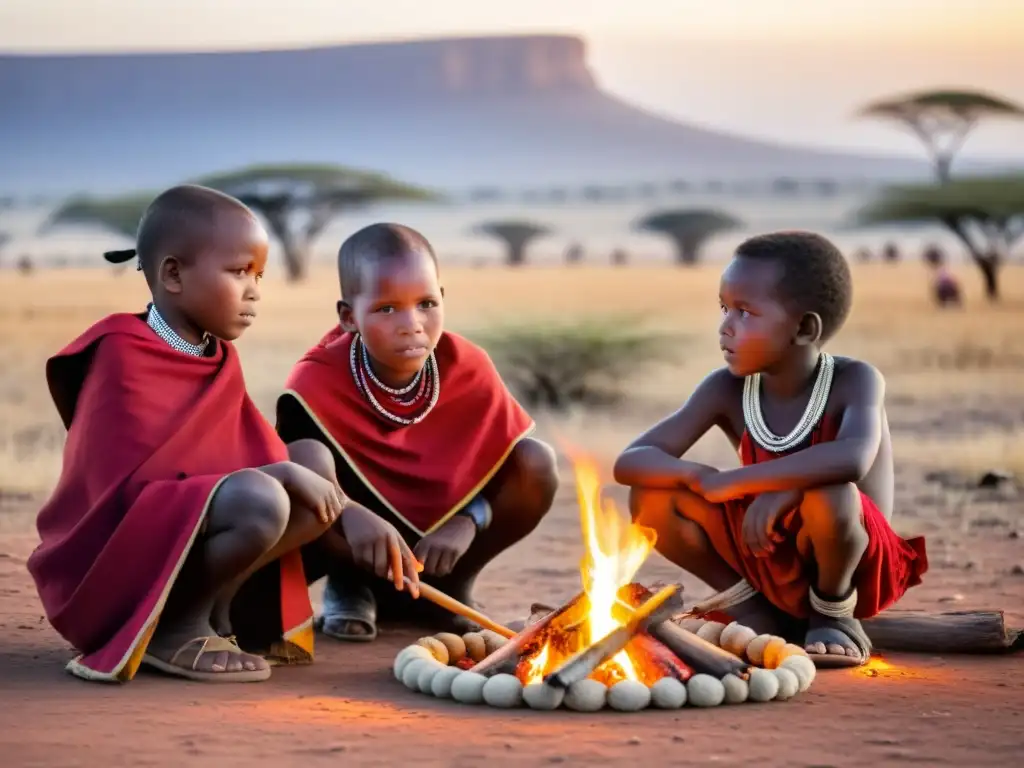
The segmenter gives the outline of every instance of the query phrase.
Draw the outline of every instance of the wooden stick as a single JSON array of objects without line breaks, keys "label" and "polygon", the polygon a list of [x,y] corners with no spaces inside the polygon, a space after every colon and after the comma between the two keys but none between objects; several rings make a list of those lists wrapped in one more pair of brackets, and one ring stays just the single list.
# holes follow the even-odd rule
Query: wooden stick
[{"label": "wooden stick", "polygon": [[578,605],[581,600],[585,599],[585,592],[580,592],[558,609],[552,611],[546,616],[535,623],[526,627],[491,654],[472,667],[471,671],[486,675],[516,658],[527,645],[545,631],[554,621],[567,614]]},{"label": "wooden stick", "polygon": [[[651,623],[646,631],[666,646],[683,662],[697,672],[708,674],[720,678],[731,673],[747,680],[750,673],[750,665],[744,660],[682,628],[672,620]],[[646,598],[651,592],[639,584],[632,584],[630,592],[625,596],[625,600],[635,603]]]},{"label": "wooden stick", "polygon": [[746,680],[750,673],[750,665],[736,656],[669,621],[648,627],[648,632],[670,649],[685,663],[697,672],[708,674],[718,678],[733,674]]},{"label": "wooden stick", "polygon": [[[420,582],[419,587],[420,595],[435,604],[455,614],[470,620],[507,638],[515,637],[515,632],[499,624],[471,607],[466,605],[424,582]],[[406,576],[405,580],[408,585],[410,580]]]},{"label": "wooden stick", "polygon": [[1006,627],[1003,611],[926,613],[914,611],[886,611],[880,615],[863,621],[863,627],[877,650],[931,653],[962,653],[967,654],[1008,652],[1024,648],[1024,631]]},{"label": "wooden stick", "polygon": [[673,585],[663,588],[638,608],[634,612],[626,624],[615,629],[587,648],[571,657],[557,669],[544,678],[544,683],[566,689],[573,683],[586,678],[599,666],[624,648],[633,636],[643,629],[653,614],[670,598],[678,591],[678,587]]}]

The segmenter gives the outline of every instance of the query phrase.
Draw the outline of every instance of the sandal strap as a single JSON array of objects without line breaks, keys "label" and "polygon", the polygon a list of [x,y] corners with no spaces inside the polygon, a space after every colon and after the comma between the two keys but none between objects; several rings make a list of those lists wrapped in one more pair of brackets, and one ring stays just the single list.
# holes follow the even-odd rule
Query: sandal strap
[{"label": "sandal strap", "polygon": [[187,652],[198,643],[200,645],[193,658],[190,666],[193,671],[197,671],[197,666],[202,656],[207,653],[223,652],[236,653],[242,652],[233,635],[227,638],[214,635],[197,637],[183,644],[171,657],[169,663],[173,666],[178,666],[177,661],[182,654]]}]

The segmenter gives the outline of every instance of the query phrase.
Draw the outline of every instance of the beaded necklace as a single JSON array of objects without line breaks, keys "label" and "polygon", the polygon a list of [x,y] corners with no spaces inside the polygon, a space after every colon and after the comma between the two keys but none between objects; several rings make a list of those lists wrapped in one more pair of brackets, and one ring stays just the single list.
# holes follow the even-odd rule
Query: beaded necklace
[{"label": "beaded necklace", "polygon": [[[393,423],[405,426],[420,423],[436,405],[440,394],[440,379],[435,355],[432,351],[424,365],[410,384],[401,388],[390,388],[383,384],[373,372],[368,353],[360,335],[356,333],[350,346],[350,370],[357,387],[375,411],[383,418]],[[374,393],[374,389],[381,391],[381,398],[387,401],[391,409],[385,407]]]},{"label": "beaded necklace", "polygon": [[157,335],[175,350],[194,357],[205,357],[211,338],[208,334],[204,334],[203,339],[200,344],[194,344],[185,340],[171,328],[160,314],[154,304],[150,303],[148,306],[147,323]]},{"label": "beaded necklace", "polygon": [[819,423],[823,415],[828,401],[834,373],[834,360],[832,356],[822,352],[817,375],[811,395],[802,417],[790,433],[784,436],[775,435],[770,429],[765,421],[760,401],[761,377],[760,373],[747,376],[744,381],[743,402],[743,412],[746,429],[754,441],[767,451],[774,453],[783,453],[802,443]]}]

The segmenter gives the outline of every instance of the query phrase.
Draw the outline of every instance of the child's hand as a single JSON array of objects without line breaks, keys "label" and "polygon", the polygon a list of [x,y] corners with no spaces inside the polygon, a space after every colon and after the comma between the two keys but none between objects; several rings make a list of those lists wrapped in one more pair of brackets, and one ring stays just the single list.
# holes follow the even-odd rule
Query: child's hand
[{"label": "child's hand", "polygon": [[781,540],[781,536],[775,531],[775,525],[780,516],[792,509],[799,503],[799,499],[795,493],[786,491],[764,493],[755,497],[748,506],[743,521],[743,544],[755,557],[765,557],[773,552],[775,544]]},{"label": "child's hand", "polygon": [[458,561],[468,549],[476,535],[476,524],[470,519],[461,515],[454,515],[441,528],[420,540],[415,549],[415,555],[424,566],[424,574],[440,578],[450,573]]},{"label": "child's hand", "polygon": [[279,480],[296,502],[313,510],[321,522],[328,525],[333,523],[341,514],[347,502],[346,498],[337,483],[327,479],[307,468],[294,462],[284,462],[264,469],[269,474]]},{"label": "child's hand", "polygon": [[412,552],[394,526],[361,505],[353,504],[346,509],[341,521],[345,538],[351,549],[355,563],[381,578],[389,578],[400,592],[406,588],[405,579],[409,579],[408,589],[414,598],[419,598],[419,582],[418,573],[421,567],[414,557]]},{"label": "child's hand", "polygon": [[721,474],[716,467],[710,467],[705,464],[698,464],[695,462],[681,462],[684,466],[682,485],[698,496],[703,496],[707,491],[708,484],[714,482],[714,478]]}]

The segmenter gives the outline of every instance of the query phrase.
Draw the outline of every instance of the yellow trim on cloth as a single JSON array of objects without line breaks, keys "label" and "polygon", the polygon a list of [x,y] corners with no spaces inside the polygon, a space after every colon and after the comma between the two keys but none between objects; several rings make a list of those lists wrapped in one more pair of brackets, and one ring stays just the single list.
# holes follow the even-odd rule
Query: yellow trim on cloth
[{"label": "yellow trim on cloth", "polygon": [[424,536],[434,532],[471,501],[485,487],[504,464],[516,446],[524,439],[534,432],[536,424],[532,422],[523,433],[513,439],[498,461],[470,491],[435,523],[425,531],[418,528],[403,516],[378,489],[373,486],[349,455],[341,446],[298,392],[289,388],[281,394],[293,397],[304,410],[319,430],[344,460],[364,485],[368,488],[386,509],[393,514],[409,528],[420,536]]}]

